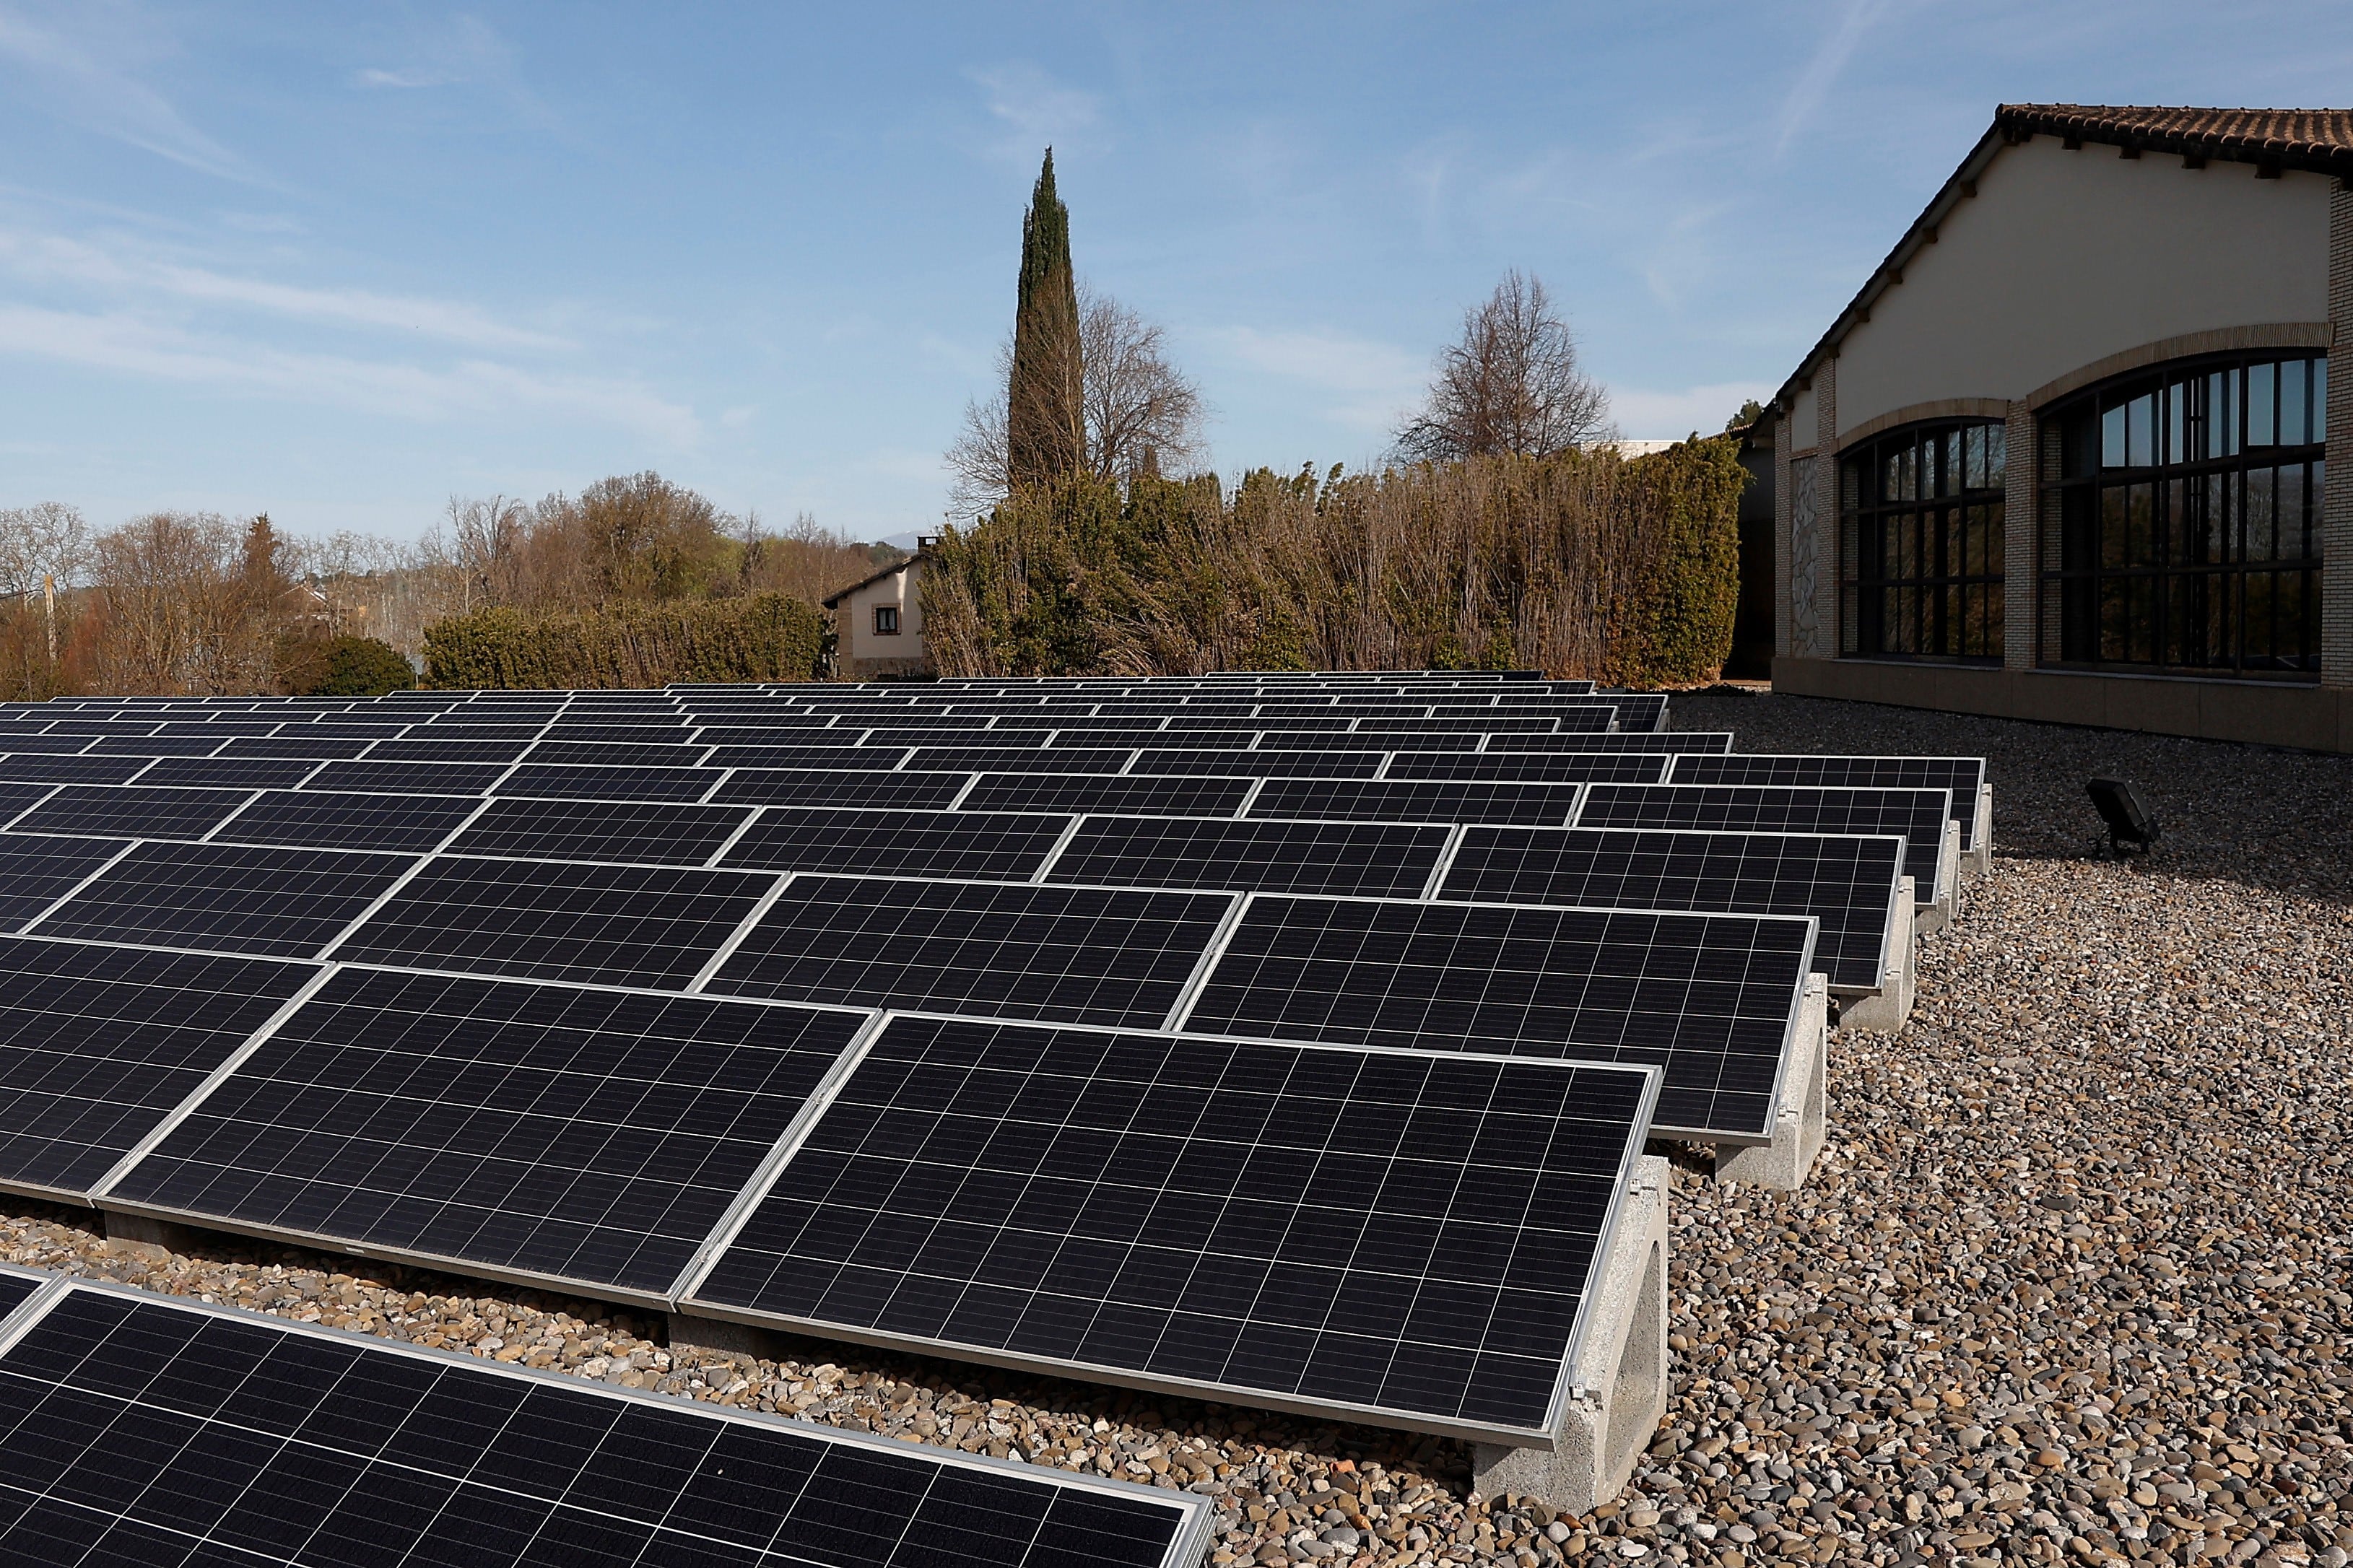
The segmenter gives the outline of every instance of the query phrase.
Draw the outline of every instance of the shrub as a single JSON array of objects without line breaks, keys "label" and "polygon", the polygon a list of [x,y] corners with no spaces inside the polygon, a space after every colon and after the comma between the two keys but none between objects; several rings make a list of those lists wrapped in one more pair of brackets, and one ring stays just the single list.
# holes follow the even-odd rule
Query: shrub
[{"label": "shrub", "polygon": [[1084,472],[1016,495],[971,530],[944,531],[923,579],[927,646],[941,674],[1194,673],[1215,668],[1527,668],[1635,686],[1708,680],[1728,655],[1738,581],[1736,508],[1744,476],[1734,440],[1719,437],[1629,460],[1606,448],[1543,458],[1478,458],[1365,476],[1251,473],[1229,495],[1210,478],[1176,482],[1144,475],[1124,489]]},{"label": "shrub", "polygon": [[280,643],[280,654],[281,679],[289,693],[300,696],[378,696],[416,686],[416,675],[406,658],[389,644],[375,638],[345,635],[324,639],[300,639]]},{"label": "shrub", "polygon": [[444,688],[645,688],[678,681],[801,680],[814,676],[828,628],[822,613],[805,602],[776,593],[743,598],[616,606],[586,614],[533,616],[507,608],[491,608],[438,621],[426,630],[427,686]]}]

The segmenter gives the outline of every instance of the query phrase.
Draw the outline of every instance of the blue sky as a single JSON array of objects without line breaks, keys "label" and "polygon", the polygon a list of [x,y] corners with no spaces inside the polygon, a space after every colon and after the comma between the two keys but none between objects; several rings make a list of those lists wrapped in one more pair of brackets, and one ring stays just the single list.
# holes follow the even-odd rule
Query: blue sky
[{"label": "blue sky", "polygon": [[967,399],[985,395],[1010,309],[1021,212],[1042,146],[1054,144],[1081,274],[1159,322],[1216,412],[1209,434],[1219,471],[1370,460],[1466,306],[1514,265],[1540,275],[1568,310],[1629,437],[1716,428],[1743,397],[1775,386],[2006,100],[2318,106],[2348,101],[2353,6],[1986,0],[1970,3],[1129,5],[297,5],[0,0],[0,506],[64,499],[103,526],[156,507],[271,513],[284,527],[416,535],[454,494],[540,494],[649,467],[776,522],[799,512],[865,538],[932,524],[946,500],[939,458]]}]

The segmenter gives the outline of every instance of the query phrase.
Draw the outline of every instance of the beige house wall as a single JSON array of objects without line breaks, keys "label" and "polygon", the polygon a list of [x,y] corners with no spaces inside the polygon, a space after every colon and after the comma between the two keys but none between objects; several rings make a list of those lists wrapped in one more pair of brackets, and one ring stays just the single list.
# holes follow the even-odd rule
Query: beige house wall
[{"label": "beige house wall", "polygon": [[[920,588],[921,558],[913,558],[900,570],[854,591],[837,606],[839,640],[836,650],[837,668],[850,675],[908,673],[923,668],[926,660]],[[896,636],[880,636],[873,631],[875,607],[886,605],[899,608],[901,631]]]},{"label": "beige house wall", "polygon": [[2090,144],[2072,153],[2052,136],[2003,149],[1978,178],[1976,197],[1961,201],[1940,223],[1936,240],[1906,261],[1903,280],[1872,302],[1870,319],[1851,330],[1838,348],[1837,438],[1896,412],[1950,399],[2025,400],[2048,384],[2151,343],[2222,330],[2328,321],[2330,178],[2296,170],[2262,180],[2251,164],[2218,162],[2192,171],[2172,155],[2119,158],[2116,148]]}]

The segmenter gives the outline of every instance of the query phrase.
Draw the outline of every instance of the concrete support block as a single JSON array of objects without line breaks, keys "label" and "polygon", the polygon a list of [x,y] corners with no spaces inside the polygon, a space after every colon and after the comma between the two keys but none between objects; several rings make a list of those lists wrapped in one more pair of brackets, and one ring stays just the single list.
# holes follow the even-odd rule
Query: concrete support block
[{"label": "concrete support block", "polygon": [[1891,901],[1888,937],[1880,991],[1839,994],[1841,1029],[1891,1034],[1899,1032],[1908,1021],[1915,995],[1914,917],[1915,907],[1913,879],[1900,877]]},{"label": "concrete support block", "polygon": [[102,1216],[108,1254],[136,1258],[153,1266],[167,1263],[174,1253],[186,1254],[194,1249],[198,1232],[187,1226],[141,1215],[104,1211]]},{"label": "concrete support block", "polygon": [[1935,900],[1917,903],[1915,918],[1915,930],[1923,934],[1941,930],[1957,916],[1960,878],[1959,824],[1947,819],[1939,846]]},{"label": "concrete support block", "polygon": [[775,1331],[720,1319],[674,1310],[668,1314],[668,1346],[674,1355],[683,1350],[723,1357],[739,1356],[767,1360],[785,1359],[780,1353],[779,1337]]},{"label": "concrete support block", "polygon": [[1656,1432],[1666,1410],[1667,1160],[1648,1155],[1636,1163],[1602,1268],[1590,1321],[1570,1373],[1570,1394],[1552,1449],[1476,1444],[1473,1450],[1473,1488],[1487,1498],[1507,1493],[1538,1498],[1556,1510],[1583,1514],[1622,1492],[1638,1458]]},{"label": "concrete support block", "polygon": [[1992,819],[1992,784],[1989,782],[1980,786],[1971,849],[1966,862],[1966,868],[1975,877],[1990,872],[1993,851]]},{"label": "concrete support block", "polygon": [[1715,1173],[1717,1182],[1742,1182],[1778,1190],[1800,1188],[1827,1137],[1827,982],[1821,974],[1808,976],[1772,1138],[1762,1145],[1718,1146]]}]

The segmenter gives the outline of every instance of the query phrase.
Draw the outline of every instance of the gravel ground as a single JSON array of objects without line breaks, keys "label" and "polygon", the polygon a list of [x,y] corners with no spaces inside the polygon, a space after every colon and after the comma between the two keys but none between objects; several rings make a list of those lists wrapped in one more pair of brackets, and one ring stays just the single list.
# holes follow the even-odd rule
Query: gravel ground
[{"label": "gravel ground", "polygon": [[[77,1212],[0,1199],[0,1257],[602,1379],[1208,1493],[1221,1505],[1214,1562],[1532,1564],[1654,1557],[1699,1563],[2164,1560],[2342,1564],[2353,1544],[2353,1297],[2346,1294],[2353,986],[2353,760],[1834,703],[1723,689],[1676,699],[1678,727],[1735,729],[1742,750],[1986,754],[1996,787],[1996,869],[1968,889],[1962,921],[1922,942],[1919,1007],[1905,1033],[1833,1044],[1831,1142],[1810,1186],[1796,1194],[1715,1187],[1691,1169],[1675,1175],[1671,1413],[1628,1495],[1581,1520],[1520,1500],[1471,1497],[1460,1446],[810,1344],[794,1361],[670,1357],[655,1322],[581,1303],[214,1237],[162,1264],[111,1255]],[[2122,865],[2088,858],[2095,825],[2081,781],[2106,771],[2141,782],[2168,834],[2156,855]]]}]

